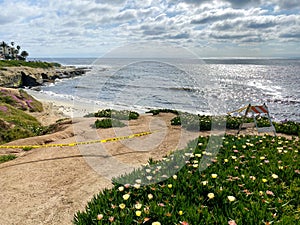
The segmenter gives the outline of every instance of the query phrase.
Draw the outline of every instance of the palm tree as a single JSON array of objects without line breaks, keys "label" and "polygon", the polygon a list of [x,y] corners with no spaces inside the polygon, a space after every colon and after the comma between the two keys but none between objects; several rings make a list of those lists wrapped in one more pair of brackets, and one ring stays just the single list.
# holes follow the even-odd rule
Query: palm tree
[{"label": "palm tree", "polygon": [[6,55],[6,48],[8,47],[7,42],[6,44],[3,40],[0,46],[3,48],[3,52],[4,58]]},{"label": "palm tree", "polygon": [[29,55],[27,51],[22,51],[20,55],[26,60],[26,57],[30,56]]}]

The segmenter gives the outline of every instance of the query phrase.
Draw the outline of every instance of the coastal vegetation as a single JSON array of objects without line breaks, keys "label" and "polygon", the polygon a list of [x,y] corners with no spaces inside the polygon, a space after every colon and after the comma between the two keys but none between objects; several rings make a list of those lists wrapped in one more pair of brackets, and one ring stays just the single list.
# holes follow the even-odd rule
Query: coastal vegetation
[{"label": "coastal vegetation", "polygon": [[67,121],[58,121],[54,124],[47,126],[42,126],[40,122],[33,116],[28,113],[31,112],[42,112],[43,108],[42,103],[33,98],[33,97],[23,90],[10,89],[4,88],[0,88],[0,144],[6,143],[15,140],[34,136],[47,134],[55,132],[61,124]]},{"label": "coastal vegetation", "polygon": [[74,217],[74,224],[80,225],[93,224],[148,224],[152,225],[161,224],[187,225],[202,224],[228,224],[232,225],[241,224],[257,225],[262,224],[296,224],[300,217],[300,181],[299,140],[295,138],[289,139],[267,135],[263,136],[236,136],[226,135],[217,155],[207,149],[209,138],[201,136],[189,144],[184,150],[176,151],[167,156],[160,161],[149,160],[148,164],[132,172],[113,179],[114,187],[110,189],[105,189],[91,200],[87,205],[85,211],[76,213]]},{"label": "coastal vegetation", "polygon": [[0,155],[0,163],[3,163],[17,158],[18,157],[12,154],[8,154],[10,155]]},{"label": "coastal vegetation", "polygon": [[100,119],[102,120],[97,119],[95,122],[95,126],[97,129],[102,128],[106,129],[104,128],[118,127],[122,127],[127,126],[124,123],[119,120],[115,119],[108,118],[104,119]]},{"label": "coastal vegetation", "polygon": [[24,91],[11,91],[8,89],[0,88],[0,124],[1,122],[0,131],[0,143],[5,143],[14,140],[27,137],[34,136],[40,133],[41,127],[42,127],[35,117],[34,117],[25,112],[27,111],[34,112],[41,112],[43,109],[42,104],[33,98]]},{"label": "coastal vegetation", "polygon": [[119,111],[111,109],[103,109],[105,110],[100,110],[93,115],[96,117],[103,117],[116,119],[121,120],[133,120],[138,119],[139,115],[138,113],[133,111],[123,110]]},{"label": "coastal vegetation", "polygon": [[62,66],[58,63],[43,62],[39,61],[32,61],[26,62],[28,61],[14,60],[7,60],[3,61],[0,61],[0,69],[5,69],[5,67],[16,67],[25,66],[33,68],[41,68],[45,69],[57,67],[61,67]]}]

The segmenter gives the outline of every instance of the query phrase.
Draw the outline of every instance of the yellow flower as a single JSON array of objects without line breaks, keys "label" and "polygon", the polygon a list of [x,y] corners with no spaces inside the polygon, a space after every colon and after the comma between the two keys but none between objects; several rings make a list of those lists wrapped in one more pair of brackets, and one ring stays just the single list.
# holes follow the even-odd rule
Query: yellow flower
[{"label": "yellow flower", "polygon": [[138,203],[136,204],[135,205],[136,210],[137,209],[141,209],[142,205],[143,204]]},{"label": "yellow flower", "polygon": [[235,156],[231,156],[231,158],[235,160],[236,159],[238,158]]},{"label": "yellow flower", "polygon": [[213,178],[217,178],[218,175],[216,174],[211,174],[212,179]]},{"label": "yellow flower", "polygon": [[233,196],[229,196],[227,197],[230,202],[232,202],[236,200],[237,199]]},{"label": "yellow flower", "polygon": [[224,159],[224,162],[227,163],[228,161],[228,159]]},{"label": "yellow flower", "polygon": [[266,157],[262,156],[261,155],[260,160],[264,160],[265,158]]},{"label": "yellow flower", "polygon": [[124,191],[124,187],[122,186],[121,186],[117,189],[121,192]]},{"label": "yellow flower", "polygon": [[137,211],[136,212],[136,216],[139,216],[137,217],[141,216],[141,213],[143,213],[139,210]]},{"label": "yellow flower", "polygon": [[193,167],[196,168],[198,167],[198,164],[193,164]]},{"label": "yellow flower", "polygon": [[177,175],[173,175],[173,179],[176,180],[177,179]]},{"label": "yellow flower", "polygon": [[201,157],[201,154],[195,154],[196,157]]},{"label": "yellow flower", "polygon": [[127,206],[123,203],[122,203],[118,206],[122,209],[123,209]]},{"label": "yellow flower", "polygon": [[268,180],[264,178],[263,177],[262,182],[266,183]]},{"label": "yellow flower", "polygon": [[130,196],[129,194],[125,194],[124,196],[123,194],[123,199],[126,200],[128,200]]},{"label": "yellow flower", "polygon": [[141,183],[141,179],[138,179],[137,178],[136,183],[140,184]]},{"label": "yellow flower", "polygon": [[148,198],[150,201],[153,197],[153,195],[152,194],[148,194]]},{"label": "yellow flower", "polygon": [[215,193],[210,193],[207,195],[209,199],[213,199],[215,197],[214,194]]},{"label": "yellow flower", "polygon": [[275,179],[279,178],[278,177],[278,175],[274,174],[272,174],[272,178]]},{"label": "yellow flower", "polygon": [[172,184],[168,184],[168,188],[172,188]]},{"label": "yellow flower", "polygon": [[263,195],[263,191],[259,191],[259,195],[262,196]]},{"label": "yellow flower", "polygon": [[152,225],[161,225],[161,223],[159,222],[152,222]]},{"label": "yellow flower", "polygon": [[180,210],[178,213],[179,215],[183,215],[183,211]]},{"label": "yellow flower", "polygon": [[282,166],[277,167],[281,170],[283,170],[285,168]]}]

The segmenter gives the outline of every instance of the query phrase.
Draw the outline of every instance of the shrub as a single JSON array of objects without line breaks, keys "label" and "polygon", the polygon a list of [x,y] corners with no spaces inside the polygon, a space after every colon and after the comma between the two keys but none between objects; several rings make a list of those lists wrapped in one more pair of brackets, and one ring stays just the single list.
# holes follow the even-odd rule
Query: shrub
[{"label": "shrub", "polygon": [[105,128],[118,127],[122,127],[127,126],[122,122],[118,120],[114,119],[107,118],[109,119],[105,119],[99,120],[97,119],[95,122],[95,126],[97,129],[100,128]]},{"label": "shrub", "polygon": [[103,117],[116,119],[121,120],[133,120],[138,119],[139,115],[137,112],[130,111],[126,110],[119,111],[110,109],[104,109],[99,111],[94,114],[95,117]]},{"label": "shrub", "polygon": [[172,113],[176,115],[180,114],[179,113],[177,110],[167,109],[153,109],[145,113],[152,113],[154,115],[158,115],[160,113]]},{"label": "shrub", "polygon": [[8,154],[10,155],[1,155],[0,158],[0,163],[3,163],[14,159],[18,157],[17,156],[12,154]]}]

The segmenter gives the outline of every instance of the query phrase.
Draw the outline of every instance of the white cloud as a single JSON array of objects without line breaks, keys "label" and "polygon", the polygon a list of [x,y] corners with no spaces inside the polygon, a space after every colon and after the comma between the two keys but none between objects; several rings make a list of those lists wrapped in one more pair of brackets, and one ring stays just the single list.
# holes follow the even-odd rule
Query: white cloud
[{"label": "white cloud", "polygon": [[[300,26],[300,16],[295,9],[299,8],[299,0],[249,0],[245,1],[235,0],[215,0],[211,1],[205,0],[183,0],[179,1],[171,0],[147,0],[143,1],[125,0],[116,0],[112,1],[106,0],[54,0],[50,1],[42,0],[4,0],[0,5],[0,21],[1,25],[0,36],[7,42],[14,41],[24,47],[33,55],[69,55],[74,54],[79,55],[86,54],[85,56],[101,54],[109,49],[127,42],[141,42],[149,40],[154,40],[173,43],[194,48],[205,46],[215,49],[222,47],[242,48],[240,52],[244,51],[248,44],[251,49],[254,43],[257,49],[271,44],[288,42],[290,46],[299,44],[300,40],[299,30]],[[288,52],[293,47],[289,47]]]}]

